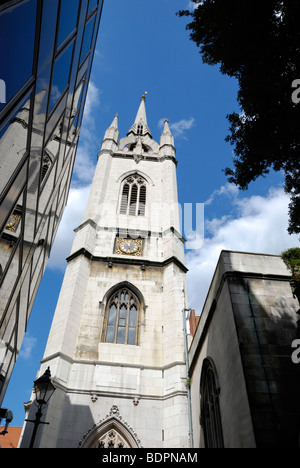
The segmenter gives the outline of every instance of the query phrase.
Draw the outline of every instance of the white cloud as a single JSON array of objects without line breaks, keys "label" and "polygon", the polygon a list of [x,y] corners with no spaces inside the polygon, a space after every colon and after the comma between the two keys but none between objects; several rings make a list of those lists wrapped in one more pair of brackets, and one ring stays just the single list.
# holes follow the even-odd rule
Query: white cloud
[{"label": "white cloud", "polygon": [[195,3],[191,0],[189,0],[188,5],[187,9],[188,8],[190,10],[196,10],[194,9],[198,8],[199,5],[203,4],[204,0],[199,0],[198,3]]},{"label": "white cloud", "polygon": [[99,150],[100,142],[98,138],[95,138],[95,115],[97,114],[96,110],[100,103],[100,98],[101,92],[94,83],[90,81],[86,101],[78,148],[77,150],[74,168],[74,179],[80,184],[86,184],[91,182],[95,170],[96,160],[96,155]]},{"label": "white cloud", "polygon": [[[267,197],[253,196],[246,198],[239,198],[236,192],[232,190],[232,204],[238,211],[236,218],[225,216],[218,219],[205,220],[205,227],[210,236],[205,238],[203,247],[198,250],[189,250],[186,255],[186,263],[189,270],[187,277],[189,306],[195,309],[198,314],[201,312],[221,250],[229,250],[273,254],[278,255],[285,249],[299,245],[298,236],[294,235],[290,236],[287,232],[288,220],[288,209],[289,199],[281,189],[271,189]],[[231,192],[223,188],[218,191],[220,196],[227,195]]]},{"label": "white cloud", "polygon": [[33,349],[35,346],[37,342],[37,339],[28,334],[26,335],[25,335],[23,340],[21,349],[19,355],[22,358],[27,360],[31,358]]},{"label": "white cloud", "polygon": [[[184,133],[195,125],[195,120],[192,116],[190,119],[183,119],[177,122],[171,123],[169,126],[171,131],[175,138],[176,137],[181,137],[185,138],[185,137]],[[164,120],[166,119],[160,119],[158,125],[159,128],[162,129],[164,125]]]},{"label": "white cloud", "polygon": [[91,143],[87,140],[79,142],[81,143],[78,146],[75,160],[74,171],[74,176],[77,182],[76,183],[80,185],[89,183],[92,181],[95,170],[97,149],[95,148],[91,148]]},{"label": "white cloud", "polygon": [[204,203],[206,206],[211,204],[215,199],[218,196],[225,195],[229,197],[229,198],[232,197],[236,198],[238,196],[239,190],[237,186],[229,183],[220,188],[220,189],[214,191],[210,196]]},{"label": "white cloud", "polygon": [[64,271],[66,267],[66,263],[65,259],[69,256],[74,238],[74,229],[81,224],[90,191],[90,185],[77,188],[71,188],[69,193],[68,202],[58,229],[54,243],[51,252],[47,267],[53,269],[57,269]]},{"label": "white cloud", "polygon": [[84,119],[83,124],[90,121],[91,119],[94,120],[93,113],[94,107],[98,105],[99,105],[101,92],[92,81],[91,82],[90,80],[87,94],[84,111]]}]

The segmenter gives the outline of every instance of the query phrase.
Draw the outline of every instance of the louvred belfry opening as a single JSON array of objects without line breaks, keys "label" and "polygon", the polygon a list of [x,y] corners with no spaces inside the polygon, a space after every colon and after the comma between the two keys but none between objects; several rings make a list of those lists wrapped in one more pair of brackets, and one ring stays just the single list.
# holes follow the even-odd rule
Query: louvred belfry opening
[{"label": "louvred belfry opening", "polygon": [[146,181],[142,177],[135,173],[134,175],[127,177],[123,183],[120,205],[120,214],[135,216],[145,216],[146,200]]}]

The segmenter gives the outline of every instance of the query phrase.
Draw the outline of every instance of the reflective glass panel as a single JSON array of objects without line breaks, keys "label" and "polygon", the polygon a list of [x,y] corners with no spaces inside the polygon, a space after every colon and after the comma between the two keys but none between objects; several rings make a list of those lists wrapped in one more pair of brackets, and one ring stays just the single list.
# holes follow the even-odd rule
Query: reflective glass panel
[{"label": "reflective glass panel", "polygon": [[50,62],[52,58],[53,54],[54,42],[55,37],[56,27],[58,8],[58,0],[44,0],[43,5],[42,22],[40,43],[39,58],[39,70],[42,70],[44,66]]},{"label": "reflective glass panel", "polygon": [[73,42],[68,47],[59,57],[56,61],[53,72],[50,101],[49,110],[50,111],[58,100],[65,89],[68,83],[69,79],[73,48]]},{"label": "reflective glass panel", "polygon": [[82,61],[85,57],[90,49],[91,45],[92,38],[94,25],[95,19],[95,14],[92,19],[86,24],[85,28],[84,37],[83,41],[81,54],[80,59],[80,64]]},{"label": "reflective glass panel", "polygon": [[13,117],[12,117],[7,125],[0,134],[0,152],[1,156],[0,163],[0,197],[3,190],[8,183],[13,173],[22,159],[26,152],[28,129],[30,106],[30,98],[28,97],[26,101],[24,101]]},{"label": "reflective glass panel", "polygon": [[62,0],[61,5],[60,22],[59,27],[58,44],[58,48],[62,43],[72,32],[75,28],[77,24],[78,8],[79,4],[79,0]]},{"label": "reflective glass panel", "polygon": [[13,209],[19,198],[26,182],[28,162],[28,159],[27,159],[18,173],[10,187],[5,197],[0,205],[0,227],[1,229],[9,215]]},{"label": "reflective glass panel", "polygon": [[0,79],[2,80],[0,88],[0,110],[5,106],[5,102],[2,102],[4,95],[3,91],[5,91],[5,100],[7,103],[32,75],[32,70],[34,49],[35,31],[37,0],[32,0],[22,3],[16,7],[0,14],[0,40],[1,64]]},{"label": "reflective glass panel", "polygon": [[89,0],[88,14],[89,13],[90,13],[97,4],[97,0]]},{"label": "reflective glass panel", "polygon": [[[9,259],[10,263],[9,268],[9,272],[3,277],[3,281],[1,285],[0,292],[0,320],[2,320],[4,312],[9,304],[10,295],[15,285],[19,275],[20,271],[19,265],[20,255],[20,243],[16,249],[10,247],[11,255]],[[5,250],[9,245],[7,240],[2,237],[0,240],[0,250],[2,258],[5,254]],[[7,320],[9,318],[6,316]]]}]

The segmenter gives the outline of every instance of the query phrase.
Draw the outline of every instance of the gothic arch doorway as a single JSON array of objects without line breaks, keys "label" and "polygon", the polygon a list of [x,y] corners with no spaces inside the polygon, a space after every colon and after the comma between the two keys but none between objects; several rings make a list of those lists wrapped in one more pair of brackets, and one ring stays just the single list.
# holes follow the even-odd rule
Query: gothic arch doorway
[{"label": "gothic arch doorway", "polygon": [[119,410],[117,406],[112,406],[108,416],[90,429],[79,444],[79,448],[116,448],[114,449],[123,448],[141,448],[142,446],[139,439],[133,430],[123,419],[119,414]]}]

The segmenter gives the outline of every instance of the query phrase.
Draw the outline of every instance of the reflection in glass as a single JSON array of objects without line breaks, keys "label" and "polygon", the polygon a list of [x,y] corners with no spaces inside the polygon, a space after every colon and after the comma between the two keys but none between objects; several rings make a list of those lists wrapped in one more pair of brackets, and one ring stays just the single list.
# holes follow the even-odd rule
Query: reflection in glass
[{"label": "reflection in glass", "polygon": [[90,50],[92,37],[94,27],[95,19],[95,14],[92,19],[89,20],[85,27],[84,37],[83,41],[81,54],[80,59],[80,64]]},{"label": "reflection in glass", "polygon": [[[9,265],[12,258],[14,254],[14,250],[15,244],[20,234],[21,222],[21,217],[18,212],[13,214],[18,214],[19,216],[14,219],[13,215],[10,217],[5,229],[2,234],[0,238],[0,254],[2,271],[4,271]],[[16,231],[15,233],[13,227],[16,227]]]},{"label": "reflection in glass", "polygon": [[15,354],[14,346],[15,336],[13,332],[17,315],[18,304],[16,303],[10,314],[5,317],[6,321],[6,329],[4,335],[1,336],[1,347],[5,349],[5,352],[2,358],[1,366],[1,370],[2,376],[9,372],[13,365]]},{"label": "reflection in glass", "polygon": [[1,156],[0,163],[0,197],[3,190],[10,180],[14,171],[22,159],[26,152],[30,104],[29,98],[27,101],[23,102],[21,106],[10,121],[0,139],[0,152]]},{"label": "reflection in glass", "polygon": [[30,268],[27,268],[27,273],[23,282],[20,294],[19,313],[19,319],[18,326],[16,332],[17,336],[16,342],[17,352],[19,351],[21,346],[24,334],[26,331],[26,327],[28,319],[28,294],[30,282]]},{"label": "reflection in glass", "polygon": [[58,100],[62,93],[65,89],[68,84],[69,79],[73,48],[73,42],[68,47],[59,57],[56,62],[54,66],[52,82],[51,91],[49,110],[50,111]]},{"label": "reflection in glass", "polygon": [[17,281],[19,275],[20,269],[19,261],[20,259],[20,243],[15,250],[15,244],[12,236],[10,240],[4,233],[3,233],[0,239],[0,248],[1,258],[7,261],[6,267],[9,267],[10,274],[4,275],[2,283],[0,289],[0,321],[4,319],[4,313],[5,315],[5,320],[8,320],[7,312],[7,308],[8,300]]},{"label": "reflection in glass", "polygon": [[77,122],[79,114],[79,110],[81,105],[85,80],[85,77],[77,88],[74,95],[73,107],[72,110],[70,123],[71,123],[75,129],[77,126]]},{"label": "reflection in glass", "polygon": [[7,221],[12,210],[13,210],[24,187],[25,186],[28,166],[28,158],[22,166],[18,172],[17,175],[13,181],[3,200],[0,205],[0,229],[4,228]]},{"label": "reflection in glass", "polygon": [[54,44],[55,37],[57,16],[58,8],[58,0],[44,0],[43,4],[42,21],[40,43],[39,54],[38,73],[52,60]]},{"label": "reflection in glass", "polygon": [[47,110],[47,104],[49,91],[50,81],[51,64],[49,64],[37,79],[34,106],[33,129],[32,138],[35,146],[42,146],[43,132],[45,127],[45,123]]},{"label": "reflection in glass", "polygon": [[55,170],[57,162],[57,157],[59,153],[61,132],[62,120],[61,120],[46,147],[43,153],[42,158],[42,164],[40,177],[41,179],[41,191],[39,199],[38,210],[38,216],[42,216],[45,210],[48,201],[49,201],[54,186],[55,178]]},{"label": "reflection in glass", "polygon": [[78,8],[79,0],[61,0],[61,11],[60,16],[61,18],[59,27],[58,44],[58,48],[62,43],[72,32],[75,28],[77,24]]},{"label": "reflection in glass", "polygon": [[[33,56],[34,50],[35,31],[37,0],[31,0],[26,2],[22,2],[12,10],[7,10],[0,15],[0,28],[1,34],[0,39],[1,61],[1,74],[0,78],[6,83],[6,101],[7,103],[32,75]],[[0,111],[5,105],[5,103],[0,103]]]},{"label": "reflection in glass", "polygon": [[88,14],[89,13],[94,9],[94,8],[97,4],[97,0],[89,0]]},{"label": "reflection in glass", "polygon": [[6,224],[5,229],[8,231],[15,233],[19,230],[18,229],[22,215],[21,211],[19,209],[15,209],[11,214]]}]

